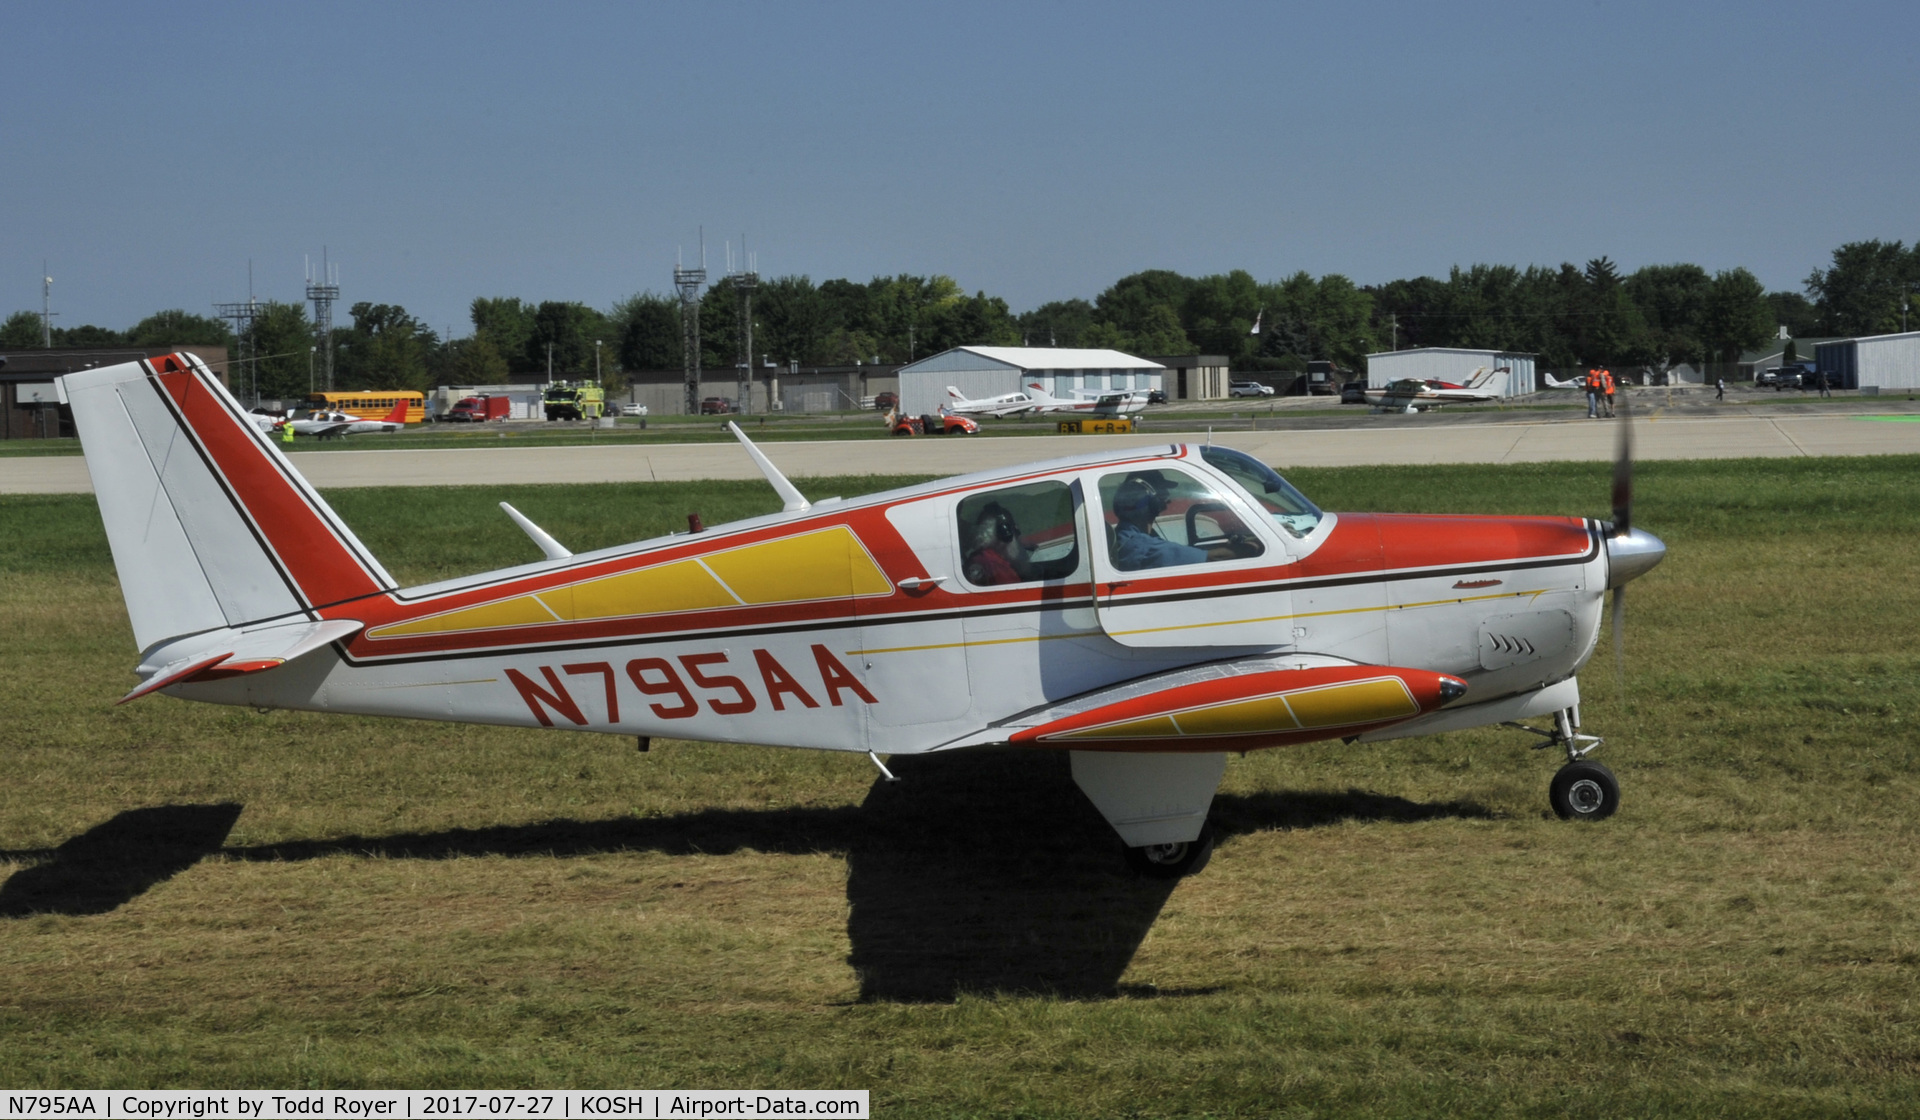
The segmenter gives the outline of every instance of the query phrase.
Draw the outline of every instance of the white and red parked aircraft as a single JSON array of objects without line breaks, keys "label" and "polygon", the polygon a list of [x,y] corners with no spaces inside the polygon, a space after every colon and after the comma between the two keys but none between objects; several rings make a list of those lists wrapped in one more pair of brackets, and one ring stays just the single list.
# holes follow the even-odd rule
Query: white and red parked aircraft
[{"label": "white and red parked aircraft", "polygon": [[1077,391],[1073,398],[1056,398],[1037,383],[1027,385],[1027,393],[1032,399],[1031,409],[1038,413],[1069,413],[1102,416],[1114,416],[1135,414],[1145,410],[1150,393],[1146,390]]},{"label": "white and red parked aircraft", "polygon": [[1181,875],[1205,860],[1208,810],[1230,753],[1335,738],[1368,742],[1547,716],[1552,730],[1533,729],[1568,756],[1550,791],[1562,817],[1605,818],[1620,796],[1611,772],[1584,757],[1599,741],[1580,732],[1577,677],[1600,633],[1604,595],[1659,563],[1665,546],[1628,526],[1628,461],[1616,470],[1614,523],[1567,517],[1417,516],[1325,513],[1255,458],[1224,448],[1180,445],[1110,451],[943,480],[856,499],[809,502],[743,436],[740,440],[784,501],[783,512],[575,556],[511,509],[546,560],[424,586],[400,587],[196,357],[177,355],[72,374],[59,382],[75,416],[141,655],[132,699],[153,692],[217,703],[695,739],[916,755],[998,745],[1071,752],[1071,773],[1148,874]]},{"label": "white and red parked aircraft", "polygon": [[1016,391],[989,398],[967,400],[957,387],[949,386],[947,390],[949,399],[944,406],[948,412],[957,415],[1003,417],[1015,415],[1033,410],[1035,402],[1026,393]]},{"label": "white and red parked aircraft", "polygon": [[373,433],[388,434],[405,429],[409,402],[402,400],[382,420],[370,420],[348,413],[333,411],[315,411],[305,418],[287,421],[299,435],[321,438],[335,438],[347,435]]},{"label": "white and red parked aircraft", "polygon": [[1495,374],[1507,372],[1506,368],[1479,367],[1465,385],[1436,379],[1403,378],[1392,382],[1384,388],[1366,390],[1365,395],[1379,412],[1411,412],[1449,403],[1483,403],[1498,399],[1499,393],[1488,385]]}]

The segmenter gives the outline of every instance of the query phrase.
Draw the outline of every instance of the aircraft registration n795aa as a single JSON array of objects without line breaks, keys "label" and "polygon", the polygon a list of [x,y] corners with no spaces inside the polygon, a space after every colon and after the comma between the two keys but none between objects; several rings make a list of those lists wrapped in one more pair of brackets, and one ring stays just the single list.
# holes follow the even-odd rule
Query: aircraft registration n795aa
[{"label": "aircraft registration n795aa", "polygon": [[1568,756],[1550,791],[1561,816],[1597,820],[1617,807],[1618,784],[1585,755],[1599,740],[1579,732],[1577,673],[1597,646],[1605,595],[1660,562],[1665,546],[1628,526],[1630,469],[1616,467],[1614,520],[1324,513],[1268,467],[1237,450],[1177,444],[1092,454],[964,476],[850,500],[809,501],[748,441],[740,440],[785,504],[780,513],[575,555],[507,506],[545,560],[426,586],[400,587],[199,360],[185,354],[71,374],[60,382],[79,430],[141,657],[129,700],[154,692],[214,703],[864,752],[874,758],[999,746],[1071,753],[1071,774],[1147,875],[1180,875],[1203,863],[1211,840],[1205,821],[1228,754],[1328,739],[1371,741],[1546,717],[1547,729],[1526,727]]}]

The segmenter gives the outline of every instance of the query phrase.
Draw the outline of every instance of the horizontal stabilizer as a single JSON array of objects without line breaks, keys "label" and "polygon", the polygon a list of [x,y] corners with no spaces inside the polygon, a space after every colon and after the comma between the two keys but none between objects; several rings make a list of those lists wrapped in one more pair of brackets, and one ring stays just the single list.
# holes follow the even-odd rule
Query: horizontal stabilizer
[{"label": "horizontal stabilizer", "polygon": [[[365,624],[355,620],[323,620],[242,631],[226,630],[192,636],[156,649],[138,671],[147,678],[119,701],[123,704],[174,684],[222,678],[269,670],[357,633]],[[147,668],[153,661],[162,661],[156,668]]]},{"label": "horizontal stabilizer", "polygon": [[1349,663],[1327,658],[1288,657],[1248,659],[1176,671],[1088,694],[1021,719],[1018,726],[999,730],[1013,744],[1085,750],[1166,752],[1244,750],[1349,736],[1415,718],[1464,695],[1467,686],[1459,679],[1425,670]]}]

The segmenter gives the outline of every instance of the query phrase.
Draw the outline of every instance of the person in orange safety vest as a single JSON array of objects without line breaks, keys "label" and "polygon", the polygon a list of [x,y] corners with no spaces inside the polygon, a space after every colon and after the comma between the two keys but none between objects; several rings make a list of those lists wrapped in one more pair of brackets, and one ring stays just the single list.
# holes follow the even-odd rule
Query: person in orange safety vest
[{"label": "person in orange safety vest", "polygon": [[1601,372],[1604,415],[1609,418],[1613,418],[1615,414],[1614,404],[1616,388],[1615,380],[1609,369],[1602,368]]},{"label": "person in orange safety vest", "polygon": [[1597,418],[1599,414],[1599,407],[1603,384],[1602,379],[1602,371],[1598,368],[1590,368],[1587,373],[1585,386],[1589,411],[1588,418]]}]

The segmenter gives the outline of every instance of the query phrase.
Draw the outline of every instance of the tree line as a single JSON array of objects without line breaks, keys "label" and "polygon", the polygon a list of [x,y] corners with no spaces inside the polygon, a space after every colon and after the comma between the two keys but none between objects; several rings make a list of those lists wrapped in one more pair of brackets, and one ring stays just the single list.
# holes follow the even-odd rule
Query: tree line
[{"label": "tree line", "polygon": [[[1920,289],[1920,242],[1847,242],[1795,292],[1769,292],[1743,267],[1713,273],[1693,264],[1652,265],[1624,275],[1605,257],[1555,268],[1476,264],[1447,274],[1359,287],[1338,273],[1261,282],[1243,269],[1200,278],[1154,269],[1123,277],[1095,298],[1053,301],[1016,315],[1001,297],[966,292],[947,275],[877,277],[867,282],[791,275],[760,281],[752,294],[754,364],[821,366],[906,362],[959,345],[1099,347],[1145,355],[1220,354],[1238,371],[1294,372],[1319,359],[1359,370],[1368,352],[1429,346],[1530,351],[1544,368],[1668,366],[1684,363],[1731,362],[1787,327],[1794,337],[1878,334],[1904,330],[1909,306]],[[622,383],[629,372],[683,367],[683,334],[678,296],[643,291],[602,310],[581,303],[484,296],[471,302],[469,335],[444,339],[398,304],[356,302],[332,337],[336,388],[427,388],[444,384],[489,384],[530,373]],[[233,357],[235,387],[269,398],[301,398],[325,358],[304,304],[267,302],[238,339],[226,322],[177,310],[158,312],[123,332],[92,326],[52,329],[54,346],[225,345]],[[734,279],[708,286],[700,301],[701,362],[707,370],[727,370],[743,359]],[[21,310],[0,324],[0,349],[38,349],[43,337],[39,313]]]}]

